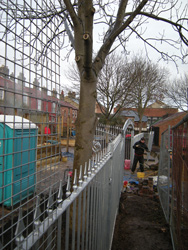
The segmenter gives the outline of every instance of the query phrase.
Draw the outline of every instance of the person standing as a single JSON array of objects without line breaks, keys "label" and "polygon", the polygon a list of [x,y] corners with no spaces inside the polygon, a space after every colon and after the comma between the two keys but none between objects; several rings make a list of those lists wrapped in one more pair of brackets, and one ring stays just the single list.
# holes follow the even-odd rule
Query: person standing
[{"label": "person standing", "polygon": [[142,172],[144,172],[144,151],[145,149],[148,153],[149,151],[147,145],[145,143],[145,138],[143,137],[142,136],[141,140],[136,142],[133,146],[134,150],[135,148],[135,153],[132,167],[131,170],[133,175],[136,168],[137,163],[139,162],[140,166],[141,173]]}]

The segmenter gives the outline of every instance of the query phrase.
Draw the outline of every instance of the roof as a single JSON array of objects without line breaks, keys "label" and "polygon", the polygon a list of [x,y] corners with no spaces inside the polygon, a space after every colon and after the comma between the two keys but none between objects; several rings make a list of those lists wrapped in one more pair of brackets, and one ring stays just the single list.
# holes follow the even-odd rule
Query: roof
[{"label": "roof", "polygon": [[147,106],[147,108],[169,108],[169,105],[168,105],[161,101],[157,100],[155,102]]},{"label": "roof", "polygon": [[73,97],[67,96],[65,96],[64,99],[65,102],[69,103],[78,108],[79,104],[79,100]]},{"label": "roof", "polygon": [[151,125],[154,127],[158,127],[167,122],[169,122],[177,118],[182,116],[183,117],[188,113],[185,112],[180,112],[173,114],[164,119],[162,119]]},{"label": "roof", "polygon": [[59,101],[59,102],[61,105],[62,106],[69,108],[71,108],[75,110],[78,110],[78,108],[68,102],[64,101]]},{"label": "roof", "polygon": [[174,113],[178,113],[178,109],[176,108],[146,108],[144,112],[144,114],[148,117],[162,117],[168,115],[168,116],[174,114]]},{"label": "roof", "polygon": [[[120,116],[130,117],[134,117],[134,122],[139,122],[139,118],[138,113],[132,110],[124,110],[120,112]],[[145,116],[142,117],[142,122],[147,122],[148,118]]]},{"label": "roof", "polygon": [[32,123],[31,121],[20,116],[4,115],[0,115],[0,123],[4,123],[9,127],[13,129],[30,129],[37,128],[36,124]]}]

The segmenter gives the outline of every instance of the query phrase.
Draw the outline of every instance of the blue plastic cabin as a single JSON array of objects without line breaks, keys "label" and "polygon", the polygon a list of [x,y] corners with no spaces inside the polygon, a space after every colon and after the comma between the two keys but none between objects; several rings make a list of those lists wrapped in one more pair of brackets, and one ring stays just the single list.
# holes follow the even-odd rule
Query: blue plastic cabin
[{"label": "blue plastic cabin", "polygon": [[28,120],[24,118],[18,116],[4,115],[0,115],[0,203],[3,203],[6,207],[12,206],[29,196],[35,192],[36,174],[36,162],[37,142],[38,128],[35,124]]}]

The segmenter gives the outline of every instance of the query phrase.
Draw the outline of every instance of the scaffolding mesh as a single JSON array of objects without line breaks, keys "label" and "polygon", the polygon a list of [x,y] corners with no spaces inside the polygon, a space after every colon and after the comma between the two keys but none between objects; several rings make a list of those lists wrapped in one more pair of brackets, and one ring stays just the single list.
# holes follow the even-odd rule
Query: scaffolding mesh
[{"label": "scaffolding mesh", "polygon": [[[22,235],[27,235],[34,229],[34,225],[31,221],[34,211],[37,195],[41,200],[41,205],[45,207],[46,205],[49,192],[56,193],[63,175],[63,170],[60,159],[61,155],[60,141],[62,134],[62,128],[63,118],[66,114],[66,110],[62,99],[61,88],[60,65],[60,36],[58,36],[61,19],[55,13],[55,0],[48,1],[40,0],[36,1],[14,0],[16,1],[4,0],[0,2],[0,201],[1,205],[0,210],[0,249],[12,249],[16,247],[15,242],[18,242],[18,234]],[[19,220],[20,209],[22,210],[24,227],[20,227],[16,234],[17,221]],[[52,10],[50,19],[48,10]],[[46,216],[44,211],[42,217]]]}]

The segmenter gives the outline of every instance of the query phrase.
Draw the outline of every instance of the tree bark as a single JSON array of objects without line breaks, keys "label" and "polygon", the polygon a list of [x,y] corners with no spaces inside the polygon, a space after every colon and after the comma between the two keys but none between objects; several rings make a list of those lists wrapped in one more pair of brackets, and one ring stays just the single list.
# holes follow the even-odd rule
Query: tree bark
[{"label": "tree bark", "polygon": [[97,122],[97,119],[95,114],[96,92],[96,88],[97,78],[93,73],[93,76],[89,77],[82,76],[81,81],[80,98],[79,109],[78,118],[76,122],[76,139],[75,146],[74,165],[74,169],[80,169],[80,165],[82,165],[84,170],[85,161],[86,162],[88,162],[92,155],[92,147],[95,130]]}]

